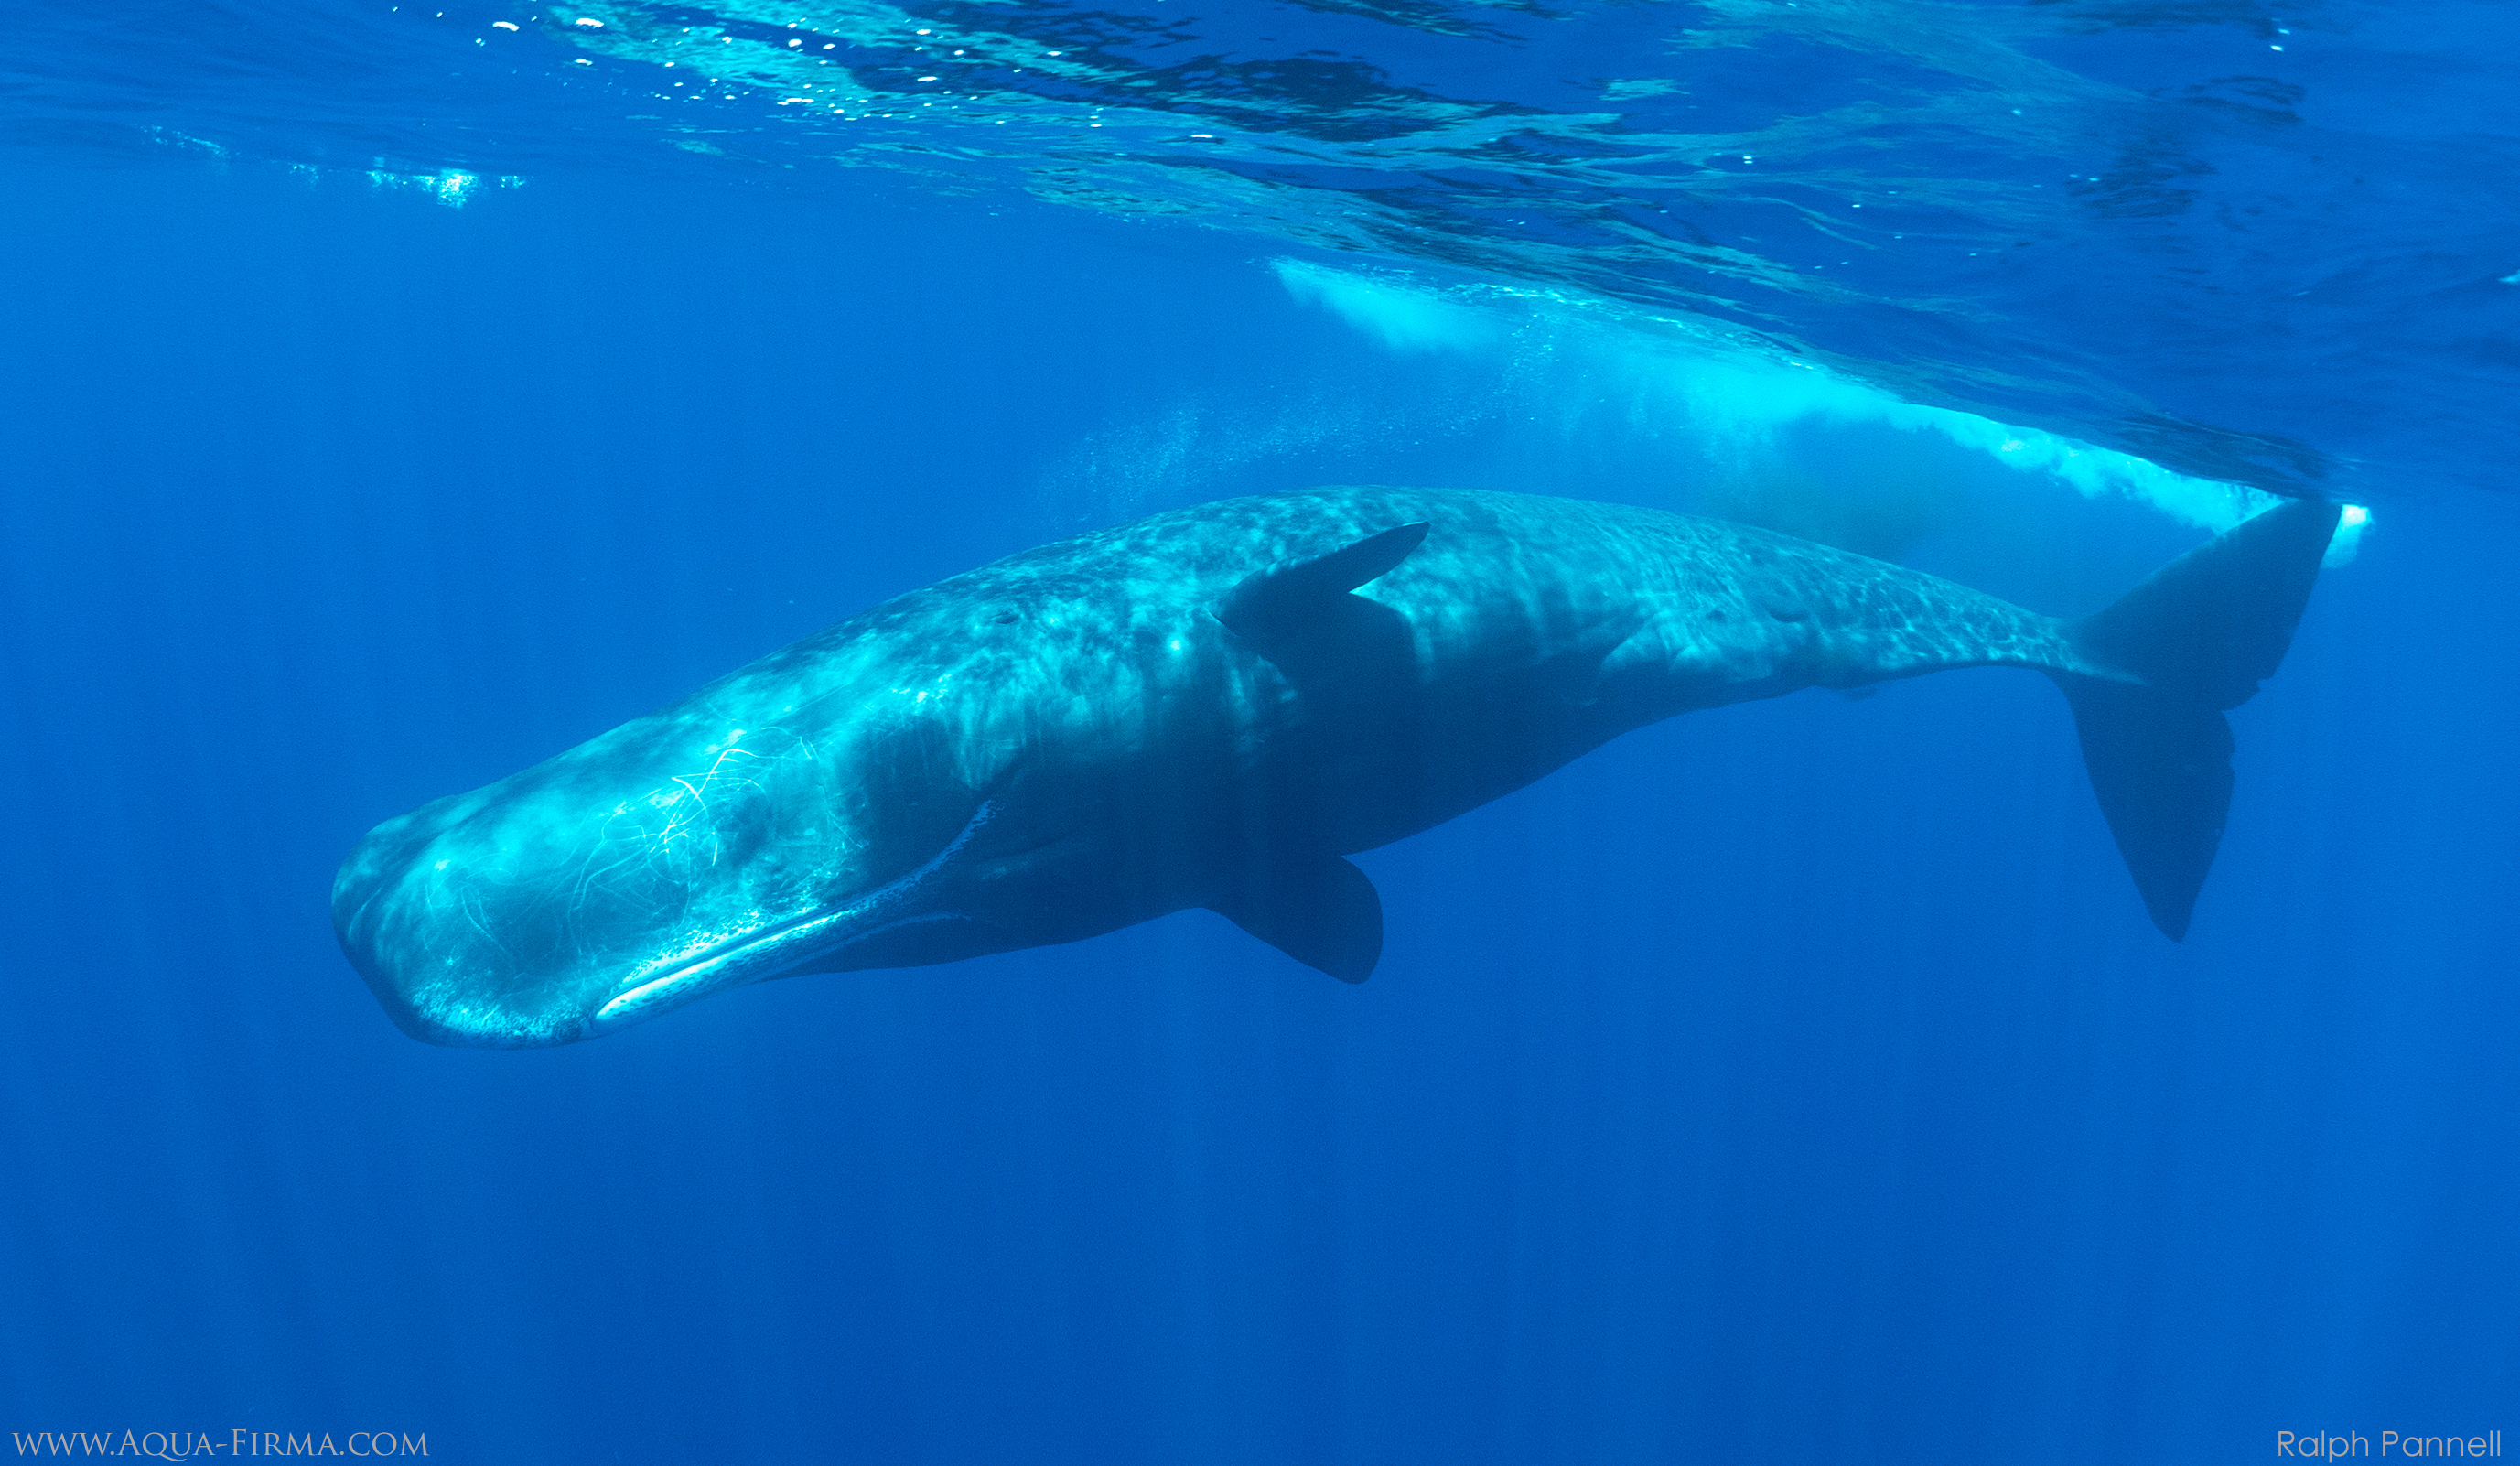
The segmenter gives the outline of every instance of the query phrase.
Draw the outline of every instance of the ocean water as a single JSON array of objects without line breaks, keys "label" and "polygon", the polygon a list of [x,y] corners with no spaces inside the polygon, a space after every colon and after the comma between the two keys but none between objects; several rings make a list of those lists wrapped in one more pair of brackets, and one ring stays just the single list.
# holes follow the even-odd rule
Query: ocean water
[{"label": "ocean water", "polygon": [[[430,1458],[492,1462],[2216,1462],[2262,1458],[2300,1437],[2467,1439],[2520,1430],[2520,1116],[2513,456],[2520,309],[2514,13],[2489,4],[1388,3],[415,5],[280,0],[121,9],[20,0],[0,79],[0,736],[13,836],[0,848],[0,1423],[18,1455],[126,1449],[225,1456],[424,1439]],[[1343,986],[1194,910],[1066,947],[745,987],[600,1041],[519,1053],[423,1046],[395,1031],[336,947],[326,898],[338,861],[377,821],[516,771],[883,598],[1043,541],[1183,504],[1327,482],[1441,483],[1748,518],[2075,615],[2282,494],[2355,504],[2282,671],[2243,710],[2230,828],[2185,942],[2151,929],[2092,800],[2065,709],[2042,677],[1992,669],[1744,705],[1654,725],[1439,829],[1364,855],[1390,937],[1372,982]]]}]

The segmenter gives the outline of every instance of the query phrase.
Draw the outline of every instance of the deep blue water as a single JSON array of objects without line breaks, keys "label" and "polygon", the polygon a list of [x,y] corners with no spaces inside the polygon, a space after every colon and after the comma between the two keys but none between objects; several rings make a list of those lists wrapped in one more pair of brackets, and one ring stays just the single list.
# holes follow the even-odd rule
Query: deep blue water
[{"label": "deep blue water", "polygon": [[[2520,1429],[2520,996],[2514,996],[2514,373],[2509,12],[2458,5],[1526,6],[755,8],[432,11],[309,1],[127,10],[27,6],[0,88],[0,757],[11,772],[0,1050],[0,1426],[12,1431],[404,1433],[448,1460],[1071,1462],[2232,1461],[2269,1455],[2279,1431],[2442,1436]],[[332,871],[374,822],[533,762],[883,597],[1058,535],[1201,499],[1329,481],[1458,484],[1735,513],[1896,557],[2054,613],[2090,610],[2268,491],[2324,490],[2370,508],[2359,553],[2324,575],[2282,673],[2237,714],[2239,796],[2191,936],[2171,945],[2143,919],[2044,679],[1993,669],[1736,707],[1648,728],[1439,830],[1367,855],[1392,938],[1374,980],[1346,988],[1195,911],[1069,947],[741,989],[606,1040],[542,1052],[430,1049],[395,1032],[333,942]],[[701,101],[669,98],[677,45],[742,52]],[[846,85],[783,57],[788,24],[862,58]],[[930,84],[919,25],[988,61]],[[1900,227],[1853,227],[1895,187],[1930,196]],[[1756,187],[1714,166],[1746,151],[1793,174]]]}]

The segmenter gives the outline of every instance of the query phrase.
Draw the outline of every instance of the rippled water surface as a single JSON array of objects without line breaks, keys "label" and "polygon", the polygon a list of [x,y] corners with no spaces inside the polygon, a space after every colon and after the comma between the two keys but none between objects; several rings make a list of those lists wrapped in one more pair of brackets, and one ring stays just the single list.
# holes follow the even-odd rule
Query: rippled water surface
[{"label": "rippled water surface", "polygon": [[113,16],[50,7],[7,63],[20,141],[107,151],[197,147],[322,169],[383,171],[456,196],[561,166],[682,172],[826,196],[887,182],[959,194],[1024,194],[1097,211],[1178,221],[1456,281],[1494,281],[1702,324],[1926,404],[1960,408],[2138,455],[2203,478],[2359,496],[2494,480],[2479,464],[2508,455],[2520,212],[2493,181],[2520,166],[2520,124],[2498,58],[2515,34],[2509,8],[2488,3],[1951,3],[1741,0],[1697,4],[591,4],[553,12],[430,4],[159,6]]}]

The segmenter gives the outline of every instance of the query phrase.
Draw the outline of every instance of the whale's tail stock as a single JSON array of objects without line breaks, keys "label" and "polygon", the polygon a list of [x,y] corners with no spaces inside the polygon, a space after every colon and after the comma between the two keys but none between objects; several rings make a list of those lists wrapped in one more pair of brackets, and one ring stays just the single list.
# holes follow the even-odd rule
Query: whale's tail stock
[{"label": "whale's tail stock", "polygon": [[2073,709],[2092,785],[2153,922],[2172,939],[2182,939],[2219,844],[2230,797],[2232,738],[2224,712],[2247,701],[2281,663],[2341,513],[2338,504],[2297,500],[2261,514],[2167,565],[2104,611],[2068,625],[2068,637],[2087,661],[2136,680],[2051,670]]}]

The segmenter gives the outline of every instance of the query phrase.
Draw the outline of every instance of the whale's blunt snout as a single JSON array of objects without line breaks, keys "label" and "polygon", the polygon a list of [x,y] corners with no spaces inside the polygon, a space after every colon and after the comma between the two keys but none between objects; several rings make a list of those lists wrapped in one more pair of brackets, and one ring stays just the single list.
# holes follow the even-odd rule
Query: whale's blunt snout
[{"label": "whale's blunt snout", "polygon": [[396,893],[427,842],[413,839],[415,825],[425,810],[380,824],[359,843],[337,873],[331,900],[336,935],[342,952],[398,1030],[415,1039],[442,1045],[479,1045],[485,1039],[457,1031],[428,1013],[415,1001],[417,982],[402,954],[380,939],[397,907]]},{"label": "whale's blunt snout", "polygon": [[[401,1031],[428,1043],[506,1048],[562,1045],[612,1032],[717,992],[811,968],[873,937],[942,930],[961,914],[951,893],[969,845],[992,816],[989,802],[871,792],[849,740],[806,741],[658,713],[483,789],[438,802],[376,827],[342,864],[334,888],[335,927],[344,953]],[[896,940],[887,957],[930,950]]]},{"label": "whale's blunt snout", "polygon": [[334,885],[334,922],[342,950],[398,1028],[415,1038],[441,1045],[510,1048],[560,1045],[609,1033],[717,992],[791,971],[888,906],[830,902],[830,892],[850,889],[849,864],[813,841],[785,846],[743,838],[744,828],[729,820],[696,835],[674,825],[671,841],[624,839],[622,811],[641,802],[586,798],[583,788],[556,780],[548,787],[499,787],[440,802],[376,827],[344,862]]},{"label": "whale's blunt snout", "polygon": [[415,917],[411,872],[361,860],[356,854],[337,879],[334,901],[336,930],[342,951],[395,1026],[405,1034],[432,1044],[476,1047],[544,1046],[571,1041],[565,1026],[504,1000],[492,985],[478,981],[474,940],[458,941],[450,951],[443,940],[419,937],[414,929],[429,924]]},{"label": "whale's blunt snout", "polygon": [[650,923],[622,922],[615,902],[567,880],[567,850],[520,837],[513,819],[479,818],[483,801],[476,795],[448,800],[380,825],[354,850],[338,873],[333,893],[334,924],[342,951],[399,1030],[415,1038],[439,1045],[509,1048],[559,1045],[589,1036],[588,1021],[612,994],[606,973],[621,970],[601,951],[605,935],[636,939]]}]

